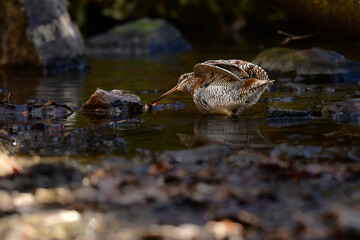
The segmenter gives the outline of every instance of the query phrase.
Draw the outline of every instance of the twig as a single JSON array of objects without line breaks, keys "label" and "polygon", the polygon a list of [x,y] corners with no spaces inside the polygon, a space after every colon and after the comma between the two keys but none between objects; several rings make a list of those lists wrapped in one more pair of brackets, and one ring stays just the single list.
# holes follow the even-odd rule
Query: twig
[{"label": "twig", "polygon": [[10,101],[11,92],[9,92],[7,97],[0,102],[4,103],[9,103]]},{"label": "twig", "polygon": [[288,37],[284,39],[281,43],[281,45],[285,45],[286,44],[290,41],[294,40],[298,40],[312,37],[316,36],[316,34],[312,34],[302,35],[299,36],[290,34],[282,31],[280,30],[276,32],[279,34]]}]

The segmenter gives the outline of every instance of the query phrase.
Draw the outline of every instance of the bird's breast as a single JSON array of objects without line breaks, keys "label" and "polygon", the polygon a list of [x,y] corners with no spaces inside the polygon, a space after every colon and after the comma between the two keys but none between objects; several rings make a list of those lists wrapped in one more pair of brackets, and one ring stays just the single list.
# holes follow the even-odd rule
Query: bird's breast
[{"label": "bird's breast", "polygon": [[216,85],[202,86],[198,88],[195,92],[193,96],[194,98],[194,102],[201,112],[206,113],[221,113],[228,109],[237,108],[238,105],[243,103],[242,97],[239,91],[239,84],[235,82],[232,84]]}]

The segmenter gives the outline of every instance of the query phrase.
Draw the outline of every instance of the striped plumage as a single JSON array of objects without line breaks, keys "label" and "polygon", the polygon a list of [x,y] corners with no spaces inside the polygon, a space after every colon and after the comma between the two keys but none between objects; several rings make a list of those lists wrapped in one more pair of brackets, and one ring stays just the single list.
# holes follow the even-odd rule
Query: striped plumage
[{"label": "striped plumage", "polygon": [[176,90],[179,90],[192,95],[196,106],[203,114],[222,114],[235,115],[240,113],[257,102],[261,95],[273,81],[269,79],[267,73],[260,67],[247,61],[237,60],[210,60],[203,63],[197,64],[194,68],[194,72],[182,74],[179,79],[178,83],[175,87],[164,94],[152,103],[161,99]]}]

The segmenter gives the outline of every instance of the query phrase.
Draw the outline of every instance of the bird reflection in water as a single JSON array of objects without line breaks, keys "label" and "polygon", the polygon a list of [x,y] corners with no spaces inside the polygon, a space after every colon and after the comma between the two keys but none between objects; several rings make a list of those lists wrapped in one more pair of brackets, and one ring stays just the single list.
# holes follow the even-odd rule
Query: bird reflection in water
[{"label": "bird reflection in water", "polygon": [[260,119],[248,119],[240,117],[234,118],[230,118],[222,116],[217,116],[216,118],[208,116],[204,116],[200,119],[196,119],[194,123],[194,134],[177,134],[183,144],[191,148],[215,143],[224,144],[233,149],[244,149],[250,147],[257,147],[267,145],[267,140],[260,134],[259,126],[264,124],[264,120]]}]

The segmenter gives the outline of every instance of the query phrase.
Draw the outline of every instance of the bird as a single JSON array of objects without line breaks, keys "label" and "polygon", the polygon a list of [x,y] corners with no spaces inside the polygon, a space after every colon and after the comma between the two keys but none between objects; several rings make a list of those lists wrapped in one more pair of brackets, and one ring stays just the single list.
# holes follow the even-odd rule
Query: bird
[{"label": "bird", "polygon": [[178,90],[192,95],[196,107],[204,114],[223,114],[231,116],[240,114],[258,101],[261,95],[274,81],[269,79],[268,75],[264,69],[248,61],[233,59],[227,60],[209,60],[195,65],[192,72],[180,75],[177,85],[150,103],[154,104],[170,94]]}]

